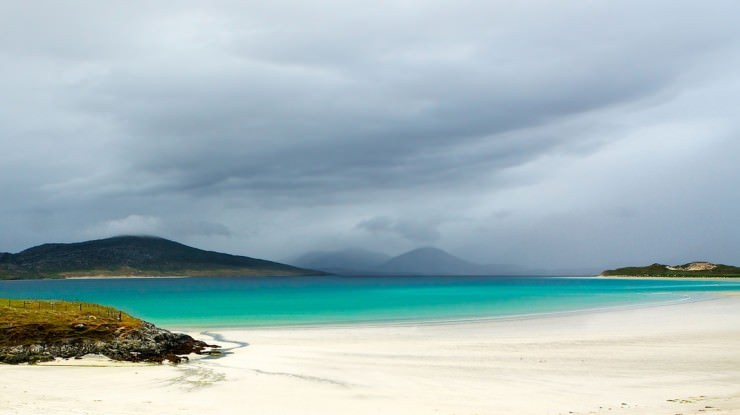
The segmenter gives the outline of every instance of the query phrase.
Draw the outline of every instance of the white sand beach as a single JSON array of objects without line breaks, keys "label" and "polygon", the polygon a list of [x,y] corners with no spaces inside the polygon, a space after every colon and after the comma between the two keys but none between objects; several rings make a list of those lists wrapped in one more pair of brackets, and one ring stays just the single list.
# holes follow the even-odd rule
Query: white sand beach
[{"label": "white sand beach", "polygon": [[728,296],[713,300],[674,305],[520,320],[418,325],[218,330],[226,338],[250,343],[221,359],[200,359],[181,366],[109,365],[103,360],[90,359],[34,366],[0,366],[0,414],[324,414],[651,414],[740,414],[740,296]]}]

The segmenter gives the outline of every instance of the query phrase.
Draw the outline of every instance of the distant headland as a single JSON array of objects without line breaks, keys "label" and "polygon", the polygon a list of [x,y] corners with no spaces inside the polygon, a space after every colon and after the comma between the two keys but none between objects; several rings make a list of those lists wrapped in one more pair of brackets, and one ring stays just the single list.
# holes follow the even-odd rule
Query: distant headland
[{"label": "distant headland", "polygon": [[740,278],[740,267],[721,264],[715,264],[704,261],[698,261],[680,265],[673,266],[655,263],[651,265],[640,267],[626,267],[603,271],[600,275],[605,276],[653,277],[670,277],[703,278]]},{"label": "distant headland", "polygon": [[30,279],[53,278],[95,277],[154,277],[177,276],[282,276],[325,275],[324,272],[305,269],[265,260],[197,249],[163,238],[148,236],[120,236],[111,238],[75,243],[49,243],[30,248],[16,254],[0,253],[0,279]]}]

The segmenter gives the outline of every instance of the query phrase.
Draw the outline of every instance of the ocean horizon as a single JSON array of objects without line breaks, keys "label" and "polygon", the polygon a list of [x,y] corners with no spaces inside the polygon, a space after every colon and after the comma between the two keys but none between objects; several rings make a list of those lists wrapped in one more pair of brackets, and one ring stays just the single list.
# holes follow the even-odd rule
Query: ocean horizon
[{"label": "ocean horizon", "polygon": [[168,328],[199,328],[334,325],[369,323],[414,323],[496,318],[512,318],[526,316],[699,300],[713,294],[740,289],[740,282],[707,280],[677,280],[518,276],[514,277],[493,276],[360,277],[325,276],[321,277],[219,277],[88,279],[0,281],[0,298],[29,298],[95,302],[119,308],[132,315]]}]

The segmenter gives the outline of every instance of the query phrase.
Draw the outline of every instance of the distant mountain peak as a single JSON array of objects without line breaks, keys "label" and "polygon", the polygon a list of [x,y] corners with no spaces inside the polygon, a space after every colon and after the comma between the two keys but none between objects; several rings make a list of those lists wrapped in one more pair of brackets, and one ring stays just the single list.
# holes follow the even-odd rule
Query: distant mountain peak
[{"label": "distant mountain peak", "polygon": [[410,250],[401,255],[412,254],[422,254],[441,255],[445,256],[454,257],[460,259],[456,256],[440,248],[431,246],[425,246]]},{"label": "distant mountain peak", "polygon": [[369,270],[374,268],[387,261],[391,257],[383,253],[368,250],[360,248],[346,248],[346,249],[327,251],[316,251],[307,253],[288,263],[298,266],[313,269],[317,269],[329,272],[337,272],[363,270]]},{"label": "distant mountain peak", "polygon": [[391,259],[379,268],[385,272],[403,273],[414,274],[443,275],[480,274],[485,273],[482,266],[459,258],[441,249],[434,247],[420,247],[407,252]]},{"label": "distant mountain peak", "polygon": [[419,247],[406,252],[401,255],[414,254],[435,254],[448,255],[452,256],[451,254],[439,248],[431,246],[422,246],[424,247]]},{"label": "distant mountain peak", "polygon": [[[169,240],[163,237],[154,235],[144,234],[126,234],[122,235],[117,235],[112,237],[100,239],[98,240],[162,240],[177,243],[177,242]],[[92,242],[94,241],[89,241]]]}]

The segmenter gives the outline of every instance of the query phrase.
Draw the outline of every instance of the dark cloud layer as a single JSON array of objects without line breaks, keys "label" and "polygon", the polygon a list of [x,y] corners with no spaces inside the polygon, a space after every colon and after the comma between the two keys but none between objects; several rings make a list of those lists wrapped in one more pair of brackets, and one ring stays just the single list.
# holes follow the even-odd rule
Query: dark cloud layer
[{"label": "dark cloud layer", "polygon": [[121,233],[157,233],[209,248],[278,259],[317,249],[337,249],[350,245],[395,252],[431,243],[479,262],[588,266],[701,259],[739,263],[740,222],[732,212],[740,197],[732,190],[740,175],[736,160],[740,122],[734,113],[740,90],[740,33],[734,20],[740,9],[734,2],[525,2],[494,1],[316,2],[271,2],[133,2],[117,4],[81,2],[0,5],[0,91],[4,97],[0,120],[0,187],[5,195],[0,210],[0,250],[14,251],[31,244],[54,240],[69,241]]}]

